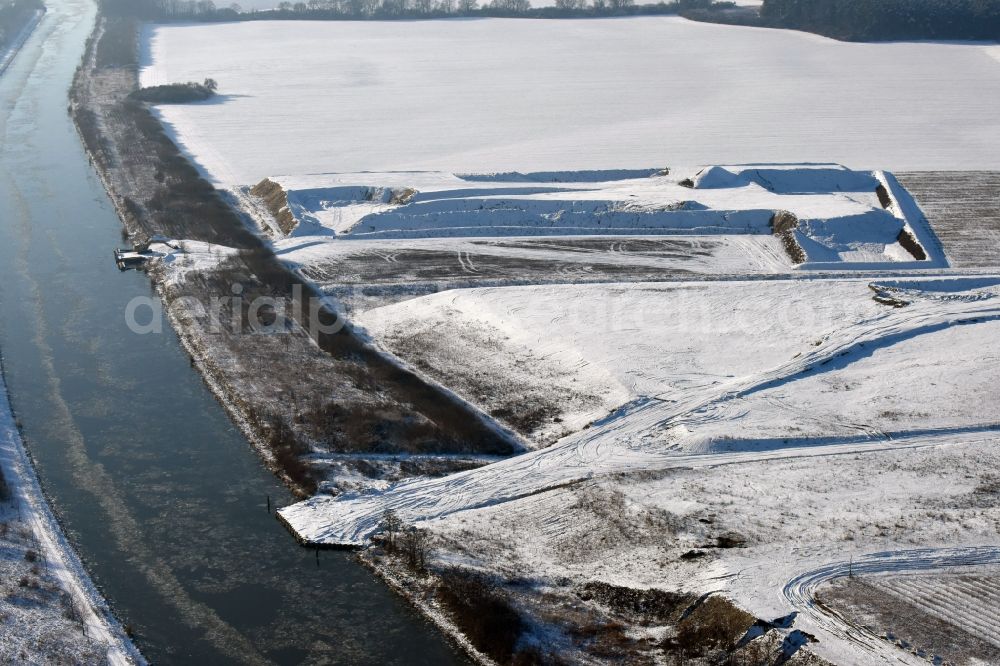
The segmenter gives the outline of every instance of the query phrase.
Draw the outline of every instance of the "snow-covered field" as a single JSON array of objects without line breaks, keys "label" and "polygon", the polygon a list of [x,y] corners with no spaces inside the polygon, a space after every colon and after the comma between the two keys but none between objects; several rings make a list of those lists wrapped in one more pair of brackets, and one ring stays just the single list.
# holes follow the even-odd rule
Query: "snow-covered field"
[{"label": "snow-covered field", "polygon": [[[632,379],[636,397],[605,418],[549,448],[476,471],[427,483],[449,485],[451,493],[430,492],[421,503],[409,503],[407,509],[425,518],[450,513],[474,503],[509,498],[513,468],[530,472],[517,486],[519,492],[532,492],[595,473],[701,460],[714,464],[757,456],[783,457],[791,450],[835,451],[949,439],[992,437],[996,413],[981,406],[997,404],[987,378],[999,365],[995,341],[1000,319],[1000,280],[995,279],[912,281],[904,284],[910,304],[900,308],[877,304],[863,281],[817,281],[816,292],[798,281],[700,284],[689,290],[670,285],[662,294],[653,288],[640,292],[644,311],[711,312],[709,318],[695,316],[692,332],[677,330],[657,348],[640,331],[622,343],[624,353],[614,353],[614,344],[605,342],[604,371],[628,379],[630,364],[622,362],[631,354],[640,355],[632,370],[665,366],[644,386]],[[520,340],[534,340],[537,353],[554,354],[545,341],[566,347],[568,363],[586,347],[593,319],[571,316],[560,326],[558,301],[570,302],[573,291],[589,287],[539,287],[556,292],[552,299],[522,298],[513,320],[535,303],[547,314],[513,322],[529,330]],[[374,525],[353,511],[354,501],[319,498],[287,510],[313,539],[351,542],[363,537]],[[421,482],[400,485],[401,497],[423,493]],[[725,305],[712,307],[697,303],[716,290]],[[932,416],[948,420],[942,428],[922,427]],[[759,424],[753,406],[769,413]],[[757,302],[741,314],[736,303]],[[845,403],[854,411],[837,416]],[[675,327],[668,313],[662,326]],[[727,353],[717,367],[711,358]],[[315,511],[320,505],[333,512]]]},{"label": "snow-covered field", "polygon": [[23,664],[64,663],[105,663],[118,666],[145,662],[103,600],[61,531],[47,504],[25,451],[8,402],[5,384],[0,375],[0,488],[0,570],[4,573],[0,593],[0,662]]},{"label": "snow-covered field", "polygon": [[160,106],[157,111],[182,146],[212,178],[225,186],[250,185],[272,174],[405,170],[488,172],[773,162],[837,162],[859,168],[918,169],[997,168],[1000,161],[1000,63],[984,45],[929,43],[850,44],[803,33],[696,23],[670,16],[618,19],[552,20],[483,19],[410,22],[267,22],[152,26],[144,34],[142,85],[216,78],[221,95],[207,104]]},{"label": "snow-covered field", "polygon": [[[774,217],[780,210],[795,215],[793,235],[803,254],[802,268],[851,265],[946,266],[914,202],[890,174],[854,170],[828,165],[747,165],[698,169],[592,172],[515,173],[459,176],[433,172],[334,174],[270,179],[284,189],[288,208],[297,224],[289,235],[310,240],[278,242],[290,261],[303,264],[320,262],[322,253],[335,256],[358,246],[330,246],[313,237],[371,240],[579,235],[770,235],[775,232]],[[789,270],[787,255],[747,261],[743,267],[746,272]],[[930,262],[920,262],[896,240],[904,228],[929,249]],[[735,268],[725,262],[713,261],[717,273]],[[459,243],[437,243],[434,247],[460,250]],[[886,190],[887,206],[879,202],[878,187]]]},{"label": "snow-covered field", "polygon": [[[541,378],[573,367],[572,377],[609,402],[625,401],[615,412],[539,451],[438,480],[414,480],[371,495],[318,496],[281,513],[307,540],[358,544],[376,528],[386,506],[444,538],[443,557],[468,557],[489,570],[508,565],[553,575],[592,577],[629,586],[681,587],[693,593],[724,589],[742,606],[762,617],[775,617],[797,609],[798,598],[783,595],[784,586],[797,574],[854,555],[916,547],[977,546],[995,543],[1000,504],[970,502],[977,488],[990,478],[1000,436],[995,378],[1000,365],[1000,278],[894,280],[882,286],[910,304],[897,308],[874,302],[868,283],[858,280],[807,280],[658,285],[599,292],[607,301],[586,297],[590,286],[536,287],[452,292],[366,313],[362,319],[392,346],[392,331],[417,323],[457,343],[468,373],[516,364],[521,349],[531,350]],[[566,544],[599,528],[592,513],[622,494],[626,525],[670,525],[670,532],[636,540],[587,538],[593,552],[581,557]],[[865,663],[859,645],[810,615],[795,626],[821,637],[816,650],[840,663]],[[487,330],[496,344],[478,352],[462,338],[472,325]],[[738,533],[745,547],[728,550],[704,547],[728,532]],[[678,556],[699,547],[707,554],[693,563]],[[642,517],[665,513],[675,517],[664,523]],[[505,540],[498,521],[520,536]],[[578,496],[596,483],[596,500]],[[571,420],[590,417],[568,405]]]},{"label": "snow-covered field", "polygon": [[[280,258],[339,302],[352,319],[362,311],[445,290],[466,287],[567,283],[635,283],[702,276],[716,278],[826,269],[915,269],[947,266],[947,259],[918,206],[890,173],[850,170],[832,163],[609,171],[574,171],[464,175],[435,172],[349,173],[275,177],[264,182],[281,196],[269,202],[272,213],[289,216],[288,236],[277,230],[274,243]],[[241,189],[238,197],[262,220],[273,218],[249,191]],[[909,234],[928,256],[920,261],[899,240]],[[601,301],[593,291],[584,298],[588,304]],[[411,320],[409,330],[428,329]]]},{"label": "snow-covered field", "polygon": [[[277,22],[149,27],[145,33],[143,85],[215,77],[222,95],[208,103],[156,108],[181,147],[267,231],[280,258],[346,306],[352,324],[378,347],[522,436],[531,452],[444,477],[358,484],[281,509],[281,516],[307,542],[361,546],[377,531],[386,508],[434,535],[433,563],[470,567],[513,580],[537,575],[539,589],[596,581],[701,594],[720,590],[761,619],[799,612],[793,627],[819,637],[817,651],[839,663],[913,662],[917,657],[829,615],[812,600],[817,585],[848,574],[856,558],[867,572],[902,572],[999,561],[1000,502],[981,495],[999,461],[1000,274],[953,271],[917,203],[884,169],[1000,169],[1000,63],[995,46],[943,43],[845,44],[802,33],[719,26],[661,17],[576,21]],[[221,257],[219,249],[188,245],[187,250],[158,247],[179,271],[200,268]]]},{"label": "snow-covered field", "polygon": [[[435,378],[491,411],[498,408],[514,409],[528,395],[552,404],[550,416],[533,434],[546,444],[555,433],[568,434],[633,400],[655,398],[666,401],[696,386],[709,386],[764,370],[808,347],[840,324],[878,315],[884,308],[873,301],[864,282],[815,281],[743,282],[507,287],[448,291],[361,313],[355,321],[386,348],[433,374]],[[495,387],[503,385],[498,378],[521,384],[516,391],[494,393],[480,386],[484,373]]]}]

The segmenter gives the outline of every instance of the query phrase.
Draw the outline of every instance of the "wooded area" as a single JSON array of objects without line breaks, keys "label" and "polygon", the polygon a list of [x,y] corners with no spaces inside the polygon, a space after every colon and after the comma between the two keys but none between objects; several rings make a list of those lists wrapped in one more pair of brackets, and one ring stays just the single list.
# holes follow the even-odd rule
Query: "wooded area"
[{"label": "wooded area", "polygon": [[306,2],[277,1],[275,9],[246,12],[236,3],[220,8],[211,0],[101,0],[101,7],[105,15],[154,20],[194,19],[204,21],[259,20],[338,20],[442,18],[456,16],[485,16],[551,18],[676,14],[692,10],[724,9],[734,7],[733,2],[716,2],[712,0],[675,0],[653,4],[636,4],[634,0],[556,0],[554,6],[533,8],[528,0],[476,0],[310,0]]},{"label": "wooded area", "polygon": [[1000,0],[764,0],[760,16],[766,25],[805,30],[845,40],[939,39],[997,40],[1000,36]]}]

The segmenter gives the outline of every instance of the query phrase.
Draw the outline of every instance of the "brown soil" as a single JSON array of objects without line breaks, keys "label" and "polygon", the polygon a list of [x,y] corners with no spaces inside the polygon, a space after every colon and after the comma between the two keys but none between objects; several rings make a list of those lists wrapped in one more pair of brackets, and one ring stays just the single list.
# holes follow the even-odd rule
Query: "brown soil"
[{"label": "brown soil", "polygon": [[880,183],[876,189],[876,193],[881,206],[885,209],[888,209],[892,204],[892,200],[885,186]]},{"label": "brown soil", "polygon": [[924,240],[935,248],[942,246],[952,266],[963,268],[991,267],[1000,265],[1000,196],[1000,171],[939,172],[896,173],[898,180],[916,200],[933,229],[934,237]]},{"label": "brown soil", "polygon": [[269,179],[264,179],[251,189],[250,193],[262,199],[266,207],[277,222],[282,232],[287,235],[294,229],[297,223],[288,205],[287,194],[279,184]]},{"label": "brown soil", "polygon": [[799,264],[803,263],[807,260],[807,256],[795,236],[794,231],[788,230],[779,234],[781,241],[786,252],[795,264]]},{"label": "brown soil", "polygon": [[923,248],[915,237],[911,232],[904,228],[900,230],[896,240],[917,260],[926,260],[927,256]]},{"label": "brown soil", "polygon": [[790,211],[776,211],[772,216],[769,223],[773,234],[778,235],[798,228],[799,224],[798,218]]},{"label": "brown soil", "polygon": [[874,633],[898,644],[905,643],[910,651],[924,650],[930,660],[939,655],[945,664],[965,664],[972,658],[980,659],[982,663],[1000,663],[1000,649],[993,645],[965,631],[955,624],[946,622],[869,584],[862,578],[850,578],[840,580],[820,590],[817,599],[820,603],[841,613],[848,621],[867,628]]}]

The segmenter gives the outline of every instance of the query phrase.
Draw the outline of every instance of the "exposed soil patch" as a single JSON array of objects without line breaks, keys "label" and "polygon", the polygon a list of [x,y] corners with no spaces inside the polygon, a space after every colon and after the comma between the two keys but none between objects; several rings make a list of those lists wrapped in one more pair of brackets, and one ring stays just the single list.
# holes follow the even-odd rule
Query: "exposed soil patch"
[{"label": "exposed soil patch", "polygon": [[[393,253],[392,262],[371,253],[344,256],[326,272],[328,281],[338,275],[343,283],[364,284],[378,283],[395,284],[410,282],[421,282],[461,280],[470,284],[503,279],[535,282],[557,279],[561,282],[572,282],[574,277],[585,278],[595,274],[619,279],[624,276],[649,279],[669,273],[661,268],[599,262],[574,262],[499,256],[486,254],[463,254],[461,262],[455,252],[417,249],[406,249]],[[311,273],[318,273],[323,269],[313,266]],[[683,274],[687,271],[679,270],[676,274]]]},{"label": "exposed soil patch", "polygon": [[967,172],[912,172],[896,174],[901,184],[913,195],[941,243],[952,265],[961,268],[1000,266],[1000,196],[1000,171],[972,171]]},{"label": "exposed soil patch", "polygon": [[290,234],[297,224],[288,204],[287,194],[281,185],[269,179],[264,179],[249,190],[251,194],[260,198],[276,221],[284,234]]},{"label": "exposed soil patch", "polygon": [[770,226],[773,234],[781,239],[784,250],[795,264],[805,263],[807,256],[795,236],[795,231],[799,226],[799,219],[789,211],[775,211],[770,220]]},{"label": "exposed soil patch", "polygon": [[807,260],[807,256],[796,238],[793,230],[788,230],[778,234],[782,242],[783,247],[785,251],[795,264],[799,264],[803,263]]},{"label": "exposed soil patch", "polygon": [[[573,372],[562,371],[546,363],[529,349],[507,341],[502,333],[485,325],[475,325],[453,315],[448,322],[448,335],[441,335],[439,324],[410,322],[381,336],[386,349],[478,406],[494,418],[542,447],[571,432],[573,427],[563,422],[568,412],[579,413],[610,408],[602,397],[581,388]],[[511,359],[501,367],[483,357]]]},{"label": "exposed soil patch", "polygon": [[[690,594],[656,589],[636,589],[594,580],[574,586],[564,581],[544,581],[489,576],[473,569],[441,563],[436,554],[441,546],[432,535],[423,536],[424,557],[415,560],[424,564],[415,567],[406,551],[404,529],[391,546],[384,538],[361,557],[379,572],[389,577],[418,607],[443,612],[446,631],[459,631],[477,650],[502,664],[628,663],[633,664],[683,663],[692,665],[781,663],[781,638],[771,634],[741,641],[756,619],[718,594],[699,599]],[[825,664],[803,649],[787,664]]]},{"label": "exposed soil patch", "polygon": [[862,578],[848,578],[838,580],[822,588],[816,596],[820,602],[842,614],[850,621],[915,654],[923,653],[930,661],[939,656],[939,663],[963,664],[974,658],[986,663],[1000,663],[1000,648],[965,630],[959,622],[952,623],[934,616],[896,596],[886,594],[885,590]]},{"label": "exposed soil patch", "polygon": [[896,240],[917,260],[926,260],[926,254],[923,248],[911,232],[904,228],[900,230],[899,234]]},{"label": "exposed soil patch", "polygon": [[875,190],[880,204],[884,209],[888,209],[892,204],[892,200],[885,186],[880,183]]},{"label": "exposed soil patch", "polygon": [[435,597],[437,601],[446,611],[452,620],[477,649],[501,663],[510,663],[515,660],[522,663],[531,663],[535,660],[529,654],[519,654],[518,641],[528,627],[501,586],[487,577],[459,569],[450,569],[442,572]]},{"label": "exposed soil patch", "polygon": [[798,228],[799,224],[798,218],[792,213],[788,211],[777,211],[772,216],[770,220],[770,226],[773,234],[778,235]]},{"label": "exposed soil patch", "polygon": [[302,269],[302,275],[342,302],[348,311],[363,310],[449,289],[483,286],[509,286],[527,284],[566,284],[611,281],[655,281],[693,276],[694,272],[681,269],[666,270],[653,266],[629,265],[625,256],[621,264],[600,261],[578,262],[463,253],[461,259],[455,251],[439,251],[416,248],[406,248],[391,251],[391,261],[382,253],[362,252],[337,257],[335,262],[310,264]]}]

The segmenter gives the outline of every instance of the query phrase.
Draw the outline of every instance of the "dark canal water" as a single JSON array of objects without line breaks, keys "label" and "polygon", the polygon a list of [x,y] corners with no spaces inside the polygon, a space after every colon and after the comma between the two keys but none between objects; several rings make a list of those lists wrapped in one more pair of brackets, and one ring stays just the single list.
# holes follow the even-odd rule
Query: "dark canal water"
[{"label": "dark canal water", "polygon": [[345,553],[324,551],[317,564],[314,553],[300,548],[264,507],[267,494],[277,506],[293,501],[289,494],[265,468],[200,380],[169,327],[163,334],[137,335],[129,331],[123,314],[130,299],[153,293],[143,274],[117,272],[110,253],[121,242],[119,221],[85,155],[66,112],[68,88],[96,12],[90,0],[48,0],[50,11],[0,83],[0,341],[13,403],[43,485],[73,544],[122,620],[134,629],[140,649],[154,663],[255,663],[448,664],[462,661],[433,629]]}]

